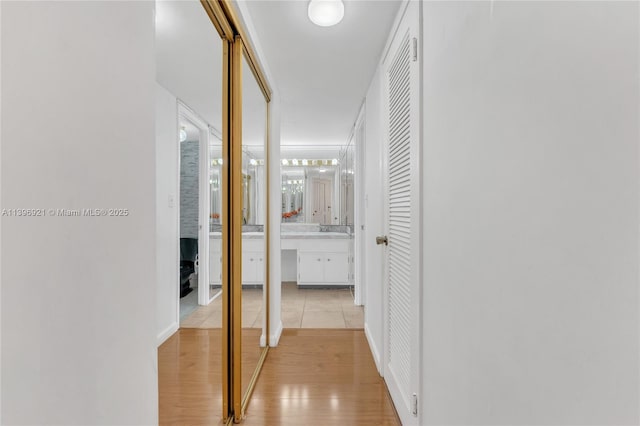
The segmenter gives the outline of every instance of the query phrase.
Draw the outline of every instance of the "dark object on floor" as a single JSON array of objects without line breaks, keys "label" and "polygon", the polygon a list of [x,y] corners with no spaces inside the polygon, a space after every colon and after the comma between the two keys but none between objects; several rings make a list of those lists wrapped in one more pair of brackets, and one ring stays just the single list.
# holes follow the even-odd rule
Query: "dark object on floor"
[{"label": "dark object on floor", "polygon": [[195,263],[198,252],[198,240],[193,238],[180,238],[180,298],[181,298],[189,294],[193,290],[190,286],[190,278],[193,273],[195,273]]}]

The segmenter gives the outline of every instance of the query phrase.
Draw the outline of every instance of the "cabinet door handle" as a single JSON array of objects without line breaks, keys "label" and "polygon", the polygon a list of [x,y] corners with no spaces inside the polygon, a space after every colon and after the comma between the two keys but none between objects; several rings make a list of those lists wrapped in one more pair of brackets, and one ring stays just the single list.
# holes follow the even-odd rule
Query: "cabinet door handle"
[{"label": "cabinet door handle", "polygon": [[250,261],[254,261],[254,259],[252,258],[250,258]]},{"label": "cabinet door handle", "polygon": [[319,258],[316,260],[320,262],[320,261],[323,259]]},{"label": "cabinet door handle", "polygon": [[327,262],[328,262],[332,259],[329,258],[327,258]]}]

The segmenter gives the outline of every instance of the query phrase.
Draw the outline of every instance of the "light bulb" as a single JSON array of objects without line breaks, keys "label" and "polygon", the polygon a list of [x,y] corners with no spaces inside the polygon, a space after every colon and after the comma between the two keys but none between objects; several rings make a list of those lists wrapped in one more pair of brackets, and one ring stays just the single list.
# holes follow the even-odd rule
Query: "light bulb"
[{"label": "light bulb", "polygon": [[187,137],[187,133],[185,129],[184,130],[184,126],[182,129],[181,127],[179,134],[179,138],[180,142],[182,142],[186,141]]},{"label": "light bulb", "polygon": [[332,26],[337,24],[344,18],[344,5],[341,0],[310,0],[308,7],[308,15],[310,20],[315,24],[319,26],[326,27]]}]

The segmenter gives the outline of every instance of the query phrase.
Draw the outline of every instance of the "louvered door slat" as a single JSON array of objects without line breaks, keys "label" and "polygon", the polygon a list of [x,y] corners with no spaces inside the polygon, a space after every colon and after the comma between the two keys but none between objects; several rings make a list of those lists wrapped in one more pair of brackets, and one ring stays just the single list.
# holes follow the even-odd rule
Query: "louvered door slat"
[{"label": "louvered door slat", "polygon": [[388,289],[389,303],[388,319],[389,335],[389,362],[395,373],[400,386],[404,390],[410,389],[411,364],[410,359],[410,340],[411,320],[408,308],[411,301],[411,190],[411,171],[410,167],[411,141],[410,40],[408,31],[402,40],[387,74],[389,95],[388,125],[389,191],[388,218],[389,224],[389,285]]}]

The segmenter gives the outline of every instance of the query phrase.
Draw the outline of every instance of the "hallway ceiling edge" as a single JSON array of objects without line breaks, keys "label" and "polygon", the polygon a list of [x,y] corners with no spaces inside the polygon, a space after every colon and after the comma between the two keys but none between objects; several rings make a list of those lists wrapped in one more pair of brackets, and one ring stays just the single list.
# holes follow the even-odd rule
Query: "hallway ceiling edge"
[{"label": "hallway ceiling edge", "polygon": [[377,66],[389,32],[400,5],[401,0],[345,0],[345,17],[338,25],[331,27],[320,27],[312,23],[307,16],[308,0],[239,0],[247,7],[274,80],[272,84],[279,89],[282,116],[281,145],[325,145],[345,144]]}]

